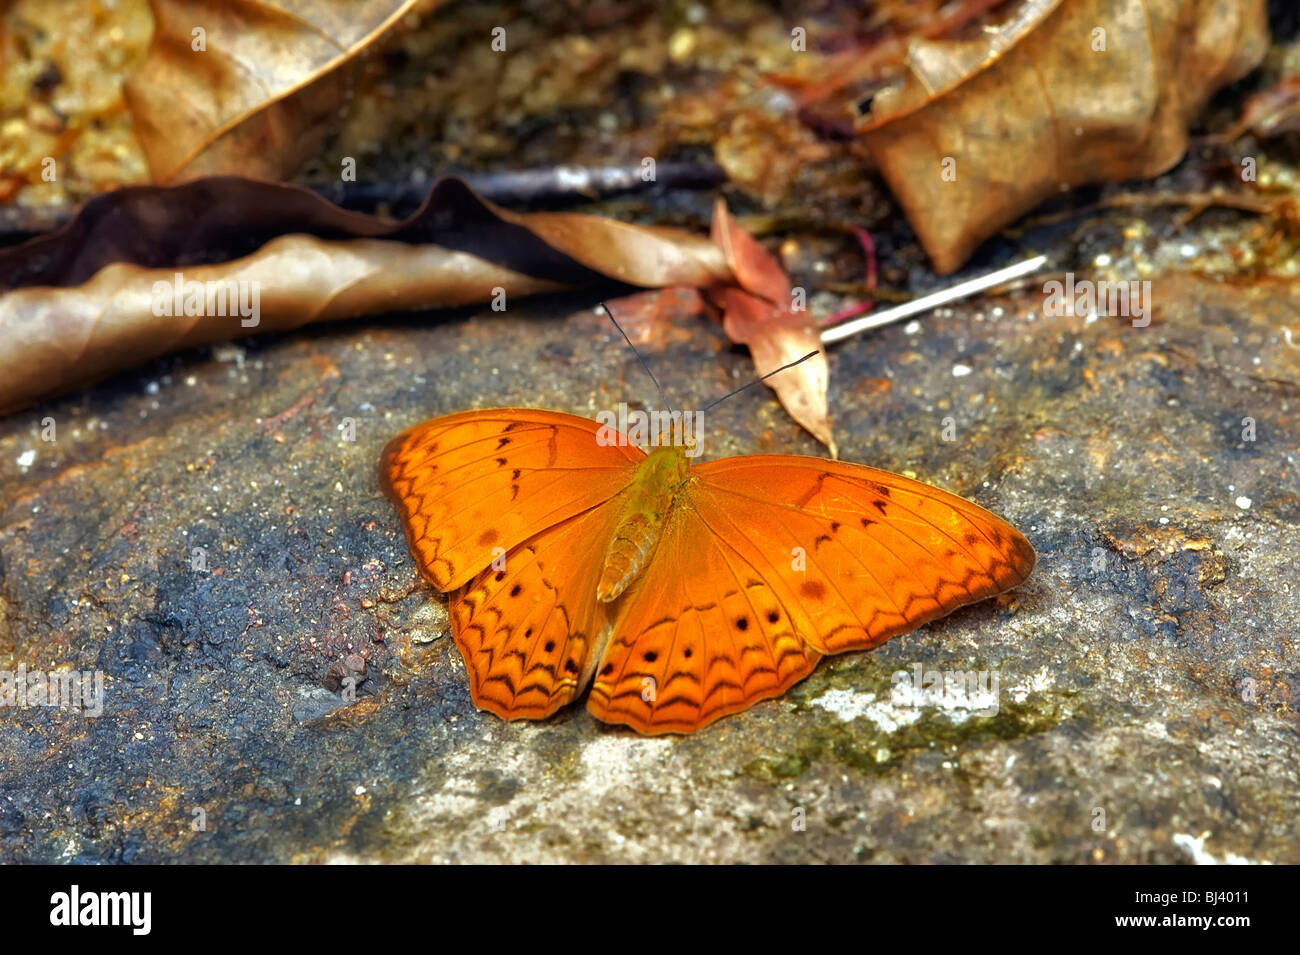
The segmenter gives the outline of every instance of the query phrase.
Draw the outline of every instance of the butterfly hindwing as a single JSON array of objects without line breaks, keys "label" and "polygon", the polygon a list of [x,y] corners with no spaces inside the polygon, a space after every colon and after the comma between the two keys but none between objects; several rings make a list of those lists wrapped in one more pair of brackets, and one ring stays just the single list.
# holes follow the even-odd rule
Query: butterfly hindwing
[{"label": "butterfly hindwing", "polygon": [[429,421],[401,433],[388,444],[381,459],[379,480],[398,507],[412,552],[423,575],[443,591],[463,586],[499,554],[508,551],[545,529],[609,500],[628,485],[644,453],[634,446],[603,445],[597,441],[599,425],[590,419],[556,412],[531,409],[496,409],[459,413]]},{"label": "butterfly hindwing", "polygon": [[550,528],[521,544],[452,595],[449,609],[454,636],[469,673],[471,692],[476,705],[507,719],[544,717],[573,700],[586,684],[604,645],[613,608],[596,600],[595,582],[604,552],[598,543],[609,538],[622,501],[620,497]]},{"label": "butterfly hindwing", "polygon": [[588,699],[588,709],[602,721],[627,724],[643,733],[690,732],[763,699],[779,695],[812,671],[821,655],[796,632],[790,608],[754,565],[710,530],[690,508],[678,508],[671,515],[653,559],[640,580],[624,597]]}]

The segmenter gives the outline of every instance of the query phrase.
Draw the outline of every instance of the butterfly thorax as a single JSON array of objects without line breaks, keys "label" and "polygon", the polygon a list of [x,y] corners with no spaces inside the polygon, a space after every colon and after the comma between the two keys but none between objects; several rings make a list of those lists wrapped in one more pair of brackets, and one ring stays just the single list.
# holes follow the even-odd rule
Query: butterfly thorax
[{"label": "butterfly thorax", "polygon": [[603,602],[613,601],[623,593],[650,559],[660,538],[676,495],[687,479],[688,463],[684,448],[677,446],[655,448],[638,467],[612,539],[607,548],[597,589],[597,598]]}]

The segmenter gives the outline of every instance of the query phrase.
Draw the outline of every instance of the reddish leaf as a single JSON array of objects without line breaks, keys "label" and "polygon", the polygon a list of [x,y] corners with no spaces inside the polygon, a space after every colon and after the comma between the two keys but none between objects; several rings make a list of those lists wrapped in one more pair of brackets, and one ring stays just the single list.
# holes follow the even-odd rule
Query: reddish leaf
[{"label": "reddish leaf", "polygon": [[724,312],[724,330],[731,341],[748,346],[758,375],[765,375],[816,350],[820,354],[767,380],[791,416],[835,454],[836,450],[828,407],[828,366],[818,330],[807,309],[795,310],[790,281],[778,262],[729,215],[724,202],[718,200],[710,233],[726,254],[727,263],[738,285],[711,288],[708,295]]}]

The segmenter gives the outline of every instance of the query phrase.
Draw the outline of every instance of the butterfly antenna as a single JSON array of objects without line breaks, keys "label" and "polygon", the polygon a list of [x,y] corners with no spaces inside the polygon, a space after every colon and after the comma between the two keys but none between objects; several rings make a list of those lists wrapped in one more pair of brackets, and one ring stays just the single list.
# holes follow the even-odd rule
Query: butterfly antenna
[{"label": "butterfly antenna", "polygon": [[617,321],[606,303],[602,301],[598,304],[605,310],[610,319],[638,360],[643,369],[655,385],[665,405],[671,413],[673,409],[660,384],[654,375],[644,358],[635,347],[622,327]]},{"label": "butterfly antenna", "polygon": [[797,365],[820,353],[820,350],[814,350],[796,360],[782,366],[722,396],[704,407],[701,412],[710,409],[723,401],[781,372]]}]

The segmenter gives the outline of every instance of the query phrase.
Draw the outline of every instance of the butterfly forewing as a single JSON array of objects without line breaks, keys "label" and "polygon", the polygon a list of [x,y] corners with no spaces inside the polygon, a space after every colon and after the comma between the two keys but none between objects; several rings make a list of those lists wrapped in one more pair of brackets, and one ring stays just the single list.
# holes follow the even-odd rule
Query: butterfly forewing
[{"label": "butterfly forewing", "polygon": [[444,591],[468,582],[496,556],[515,547],[545,529],[603,503],[627,487],[644,453],[635,447],[598,444],[596,422],[576,416],[534,409],[496,409],[456,414],[426,422],[395,437],[386,448],[380,464],[380,481],[398,506],[413,554],[424,576]]},{"label": "butterfly forewing", "polygon": [[695,469],[689,501],[708,528],[759,569],[766,581],[791,604],[802,636],[813,646],[826,653],[870,647],[967,604],[1013,588],[1027,577],[1034,564],[1034,550],[1018,531],[983,508],[936,488],[883,471],[845,463],[786,456],[749,456],[710,462]]}]

